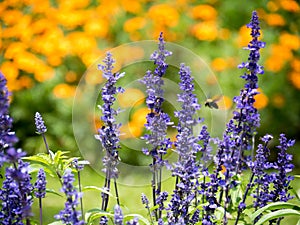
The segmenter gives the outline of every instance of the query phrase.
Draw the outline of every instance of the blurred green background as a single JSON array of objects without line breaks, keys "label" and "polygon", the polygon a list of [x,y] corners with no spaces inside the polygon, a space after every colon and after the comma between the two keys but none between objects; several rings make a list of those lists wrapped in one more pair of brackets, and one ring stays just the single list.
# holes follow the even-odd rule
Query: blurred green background
[{"label": "blurred green background", "polygon": [[[294,157],[294,164],[300,169],[300,154],[295,150],[300,148],[300,42],[299,33],[300,19],[299,15],[300,9],[299,3],[293,0],[251,1],[210,0],[200,1],[192,0],[158,1],[140,0],[136,1],[126,0],[44,0],[5,0],[0,3],[0,68],[8,80],[8,88],[12,92],[10,112],[14,119],[14,127],[20,140],[19,145],[30,154],[44,152],[42,139],[35,134],[34,113],[38,110],[43,116],[48,128],[46,135],[52,150],[61,149],[71,151],[73,155],[80,155],[74,137],[72,126],[72,105],[77,85],[85,72],[99,57],[104,55],[107,50],[129,42],[147,40],[156,40],[162,30],[166,41],[175,43],[191,50],[205,61],[217,78],[217,80],[207,80],[207,84],[219,83],[223,93],[223,104],[220,108],[229,115],[233,107],[231,99],[238,94],[243,84],[239,77],[244,72],[236,68],[239,63],[246,61],[248,52],[242,49],[250,40],[250,31],[245,26],[250,20],[252,10],[257,10],[261,22],[262,32],[262,40],[267,43],[266,48],[261,51],[261,64],[265,69],[265,74],[260,76],[259,84],[261,94],[257,96],[255,103],[261,114],[261,124],[258,137],[270,132],[276,137],[283,131],[290,138],[297,139],[297,145],[290,150]],[[130,119],[121,129],[124,134],[121,140],[129,142],[143,135],[144,117],[148,111],[142,101],[135,102],[130,99],[143,99],[146,95],[138,89],[131,88],[118,98],[120,107],[130,109]],[[127,163],[135,165],[143,164],[144,157],[134,157],[130,153],[122,152]],[[88,122],[95,124],[93,133],[97,133],[97,127],[101,127],[100,110],[96,116],[92,113]],[[100,71],[96,77],[89,77],[89,81],[92,85],[99,84],[103,81]],[[202,104],[206,99],[198,99]],[[122,82],[126,84],[126,75]],[[141,68],[145,71],[149,68]]]}]

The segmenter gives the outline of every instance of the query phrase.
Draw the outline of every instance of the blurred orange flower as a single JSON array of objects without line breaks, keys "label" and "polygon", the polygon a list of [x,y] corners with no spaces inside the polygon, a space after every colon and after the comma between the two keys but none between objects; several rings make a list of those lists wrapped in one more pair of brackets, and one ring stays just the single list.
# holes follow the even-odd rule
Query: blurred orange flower
[{"label": "blurred orange flower", "polygon": [[76,88],[77,87],[73,86],[67,84],[61,83],[63,84],[59,84],[54,87],[53,92],[54,96],[57,98],[69,98],[74,96]]},{"label": "blurred orange flower", "polygon": [[289,78],[294,86],[298,89],[300,89],[300,72],[297,72],[293,71],[289,74]]},{"label": "blurred orange flower", "polygon": [[215,21],[205,21],[196,24],[193,26],[191,31],[194,36],[200,40],[212,41],[216,39],[218,34],[218,30],[217,25]]},{"label": "blurred orange flower", "polygon": [[192,8],[191,12],[192,16],[194,19],[211,20],[215,20],[217,16],[217,10],[213,8],[213,7],[209,5],[203,4],[204,5],[199,5]]},{"label": "blurred orange flower", "polygon": [[279,40],[280,44],[281,44],[286,47],[293,50],[298,50],[300,47],[300,40],[299,36],[290,34],[288,33],[284,33],[279,36]]},{"label": "blurred orange flower", "polygon": [[290,62],[292,63],[290,63],[292,68],[293,68],[294,71],[299,72],[300,72],[300,59],[296,58],[295,58]]},{"label": "blurred orange flower", "polygon": [[296,1],[292,0],[280,0],[280,4],[282,8],[288,11],[293,12],[299,12],[300,10],[299,4]]},{"label": "blurred orange flower", "polygon": [[255,108],[260,109],[265,108],[268,104],[269,101],[268,98],[263,92],[261,88],[258,89],[259,94],[255,95],[254,98],[255,99],[254,106]]},{"label": "blurred orange flower", "polygon": [[91,18],[85,23],[83,27],[86,34],[90,35],[91,36],[99,37],[103,38],[107,36],[109,28],[109,22],[101,18],[94,19],[96,18]]},{"label": "blurred orange flower", "polygon": [[212,69],[218,72],[225,70],[227,67],[227,63],[225,59],[221,58],[215,58],[211,63]]},{"label": "blurred orange flower", "polygon": [[128,12],[135,14],[140,13],[142,9],[141,2],[142,2],[144,1],[139,1],[125,0],[121,0],[121,4],[123,9]]},{"label": "blurred orange flower", "polygon": [[153,20],[155,26],[164,26],[173,27],[177,25],[178,24],[179,16],[178,12],[176,8],[168,4],[159,4],[151,7],[148,12],[148,16]]},{"label": "blurred orange flower", "polygon": [[125,31],[129,33],[130,33],[143,28],[144,27],[146,23],[146,19],[142,17],[135,17],[133,18],[132,18],[128,20],[124,23],[124,31]]},{"label": "blurred orange flower", "polygon": [[275,14],[276,13],[272,14],[267,14],[264,18],[267,24],[271,26],[282,26],[286,24],[284,23],[286,23],[284,19],[280,14]]}]

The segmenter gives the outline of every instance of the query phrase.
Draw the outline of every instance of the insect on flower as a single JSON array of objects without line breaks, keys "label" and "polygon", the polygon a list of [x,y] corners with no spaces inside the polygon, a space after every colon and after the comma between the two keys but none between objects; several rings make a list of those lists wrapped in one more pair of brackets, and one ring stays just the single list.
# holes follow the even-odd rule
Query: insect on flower
[{"label": "insect on flower", "polygon": [[213,108],[218,109],[219,107],[217,103],[222,97],[223,96],[219,96],[217,97],[210,99],[212,98],[207,98],[205,102],[205,107],[208,107],[212,109]]}]

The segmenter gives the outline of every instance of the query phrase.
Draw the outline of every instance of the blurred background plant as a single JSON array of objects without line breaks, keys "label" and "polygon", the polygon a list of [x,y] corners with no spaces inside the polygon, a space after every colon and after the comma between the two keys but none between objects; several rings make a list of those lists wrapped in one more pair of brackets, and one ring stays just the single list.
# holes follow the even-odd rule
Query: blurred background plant
[{"label": "blurred background plant", "polygon": [[[72,104],[77,84],[87,68],[109,49],[128,42],[144,40],[156,40],[160,32],[163,30],[166,41],[173,42],[190,49],[206,61],[217,77],[217,81],[221,86],[226,104],[219,110],[230,110],[233,96],[238,95],[241,84],[240,73],[236,68],[248,52],[239,50],[249,42],[250,38],[249,30],[244,25],[248,20],[252,10],[257,10],[260,18],[263,32],[262,39],[268,44],[263,51],[261,65],[265,65],[265,74],[260,81],[261,93],[257,97],[256,107],[260,110],[262,121],[259,131],[262,135],[269,132],[278,137],[280,132],[285,132],[287,136],[299,140],[295,148],[299,147],[300,135],[300,58],[299,17],[300,7],[298,2],[293,0],[274,0],[250,1],[246,4],[242,1],[203,0],[150,1],[146,0],[133,1],[125,0],[47,0],[43,1],[33,0],[5,0],[0,3],[0,50],[0,68],[8,81],[8,87],[12,94],[11,114],[15,122],[14,127],[20,140],[20,144],[30,155],[43,151],[43,144],[41,139],[35,135],[34,116],[36,111],[41,112],[50,129],[46,136],[54,149],[63,149],[78,152],[72,129]],[[143,102],[137,102],[133,99],[144,99],[144,94],[137,89],[129,88],[119,100],[121,107],[133,107],[129,122],[122,127],[123,131],[130,131],[121,138],[127,139],[139,137],[143,134],[144,117],[148,112]],[[91,77],[90,82],[94,84],[103,81],[100,71],[98,77]],[[300,167],[300,153],[293,158],[296,166]],[[99,128],[101,122],[96,118],[91,118]],[[205,98],[198,101],[204,105]]]}]

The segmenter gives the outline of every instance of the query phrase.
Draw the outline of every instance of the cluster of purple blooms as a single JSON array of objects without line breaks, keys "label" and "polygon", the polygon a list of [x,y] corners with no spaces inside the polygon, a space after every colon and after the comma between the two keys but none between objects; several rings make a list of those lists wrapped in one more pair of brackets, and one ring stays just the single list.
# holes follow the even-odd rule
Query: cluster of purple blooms
[{"label": "cluster of purple blooms", "polygon": [[[163,33],[159,37],[158,50],[153,53],[150,58],[156,66],[154,71],[147,71],[141,82],[146,86],[147,92],[146,103],[150,111],[146,118],[146,133],[143,137],[146,143],[143,153],[153,158],[149,168],[153,175],[151,183],[153,210],[147,197],[143,193],[141,199],[150,217],[151,225],[155,219],[159,225],[166,224],[174,225],[195,224],[211,225],[218,224],[227,224],[232,211],[236,210],[235,225],[243,217],[242,212],[247,208],[246,197],[252,196],[254,209],[261,208],[269,203],[279,201],[286,202],[292,198],[289,192],[292,176],[287,174],[293,170],[292,157],[286,152],[294,144],[294,140],[288,140],[284,134],[279,135],[278,156],[276,162],[269,162],[268,158],[270,154],[269,145],[273,138],[269,133],[261,138],[261,142],[254,151],[256,131],[260,124],[260,117],[257,109],[253,106],[258,87],[258,74],[263,74],[263,67],[258,64],[260,57],[259,49],[264,48],[265,42],[259,41],[260,31],[257,13],[253,11],[251,21],[247,26],[251,31],[252,39],[246,49],[250,51],[248,61],[237,66],[247,71],[241,76],[246,82],[239,95],[234,98],[236,105],[232,118],[228,123],[221,139],[212,139],[206,126],[202,125],[200,132],[196,134],[195,127],[200,125],[204,119],[198,117],[197,113],[201,108],[196,95],[190,68],[182,63],[178,73],[181,80],[179,84],[181,92],[178,96],[178,101],[181,105],[181,110],[176,111],[174,115],[179,121],[177,125],[173,125],[170,116],[164,112],[162,107],[164,100],[163,77],[168,70],[167,58],[173,54],[165,48]],[[29,172],[29,164],[21,160],[25,153],[20,149],[15,149],[14,144],[18,141],[12,129],[12,119],[9,115],[9,102],[5,76],[0,72],[0,169],[5,168],[4,180],[0,192],[0,222],[4,225],[16,224],[20,225],[25,224],[29,225],[32,215],[31,208],[34,196],[39,199],[41,216],[42,200],[46,194],[46,175],[43,169],[39,169],[35,183],[31,185],[31,176]],[[120,143],[119,132],[120,125],[115,119],[119,111],[112,108],[116,99],[115,95],[124,91],[121,87],[116,87],[118,79],[122,77],[125,73],[112,73],[115,61],[108,52],[103,62],[99,67],[107,81],[102,88],[102,98],[103,104],[99,107],[102,112],[101,120],[104,124],[98,131],[97,139],[101,141],[105,155],[103,159],[105,178],[104,191],[102,195],[102,211],[107,211],[112,179],[117,193],[117,185]],[[77,210],[82,195],[79,183],[79,191],[74,187],[75,177],[71,169],[67,168],[62,175],[58,174],[66,200],[64,209],[54,217],[64,223],[77,225],[84,224],[82,202],[81,211]],[[234,206],[232,197],[231,190],[241,186],[241,172],[247,168],[251,170],[250,178],[242,199]],[[173,192],[169,194],[162,189],[162,167],[169,169],[175,178],[175,186]],[[36,131],[43,137],[48,154],[52,156],[44,135],[48,131],[41,115],[36,112],[35,119]],[[124,225],[124,216],[117,196],[117,204],[114,208],[114,215],[112,219],[116,225]],[[168,163],[164,156],[171,147],[178,155],[178,160],[172,165]],[[167,134],[167,130],[171,125],[179,131],[173,144]],[[78,173],[84,168],[78,163],[78,159],[74,159],[72,165]],[[126,222],[127,225],[139,225],[138,217]],[[98,224],[108,224],[109,219],[103,214]],[[212,143],[217,146],[217,152],[214,158],[212,155]],[[218,208],[223,210],[222,218],[217,218],[216,213]],[[214,169],[209,168],[208,162],[214,160]],[[280,225],[281,217],[275,222]],[[274,171],[269,173],[270,168]]]}]

